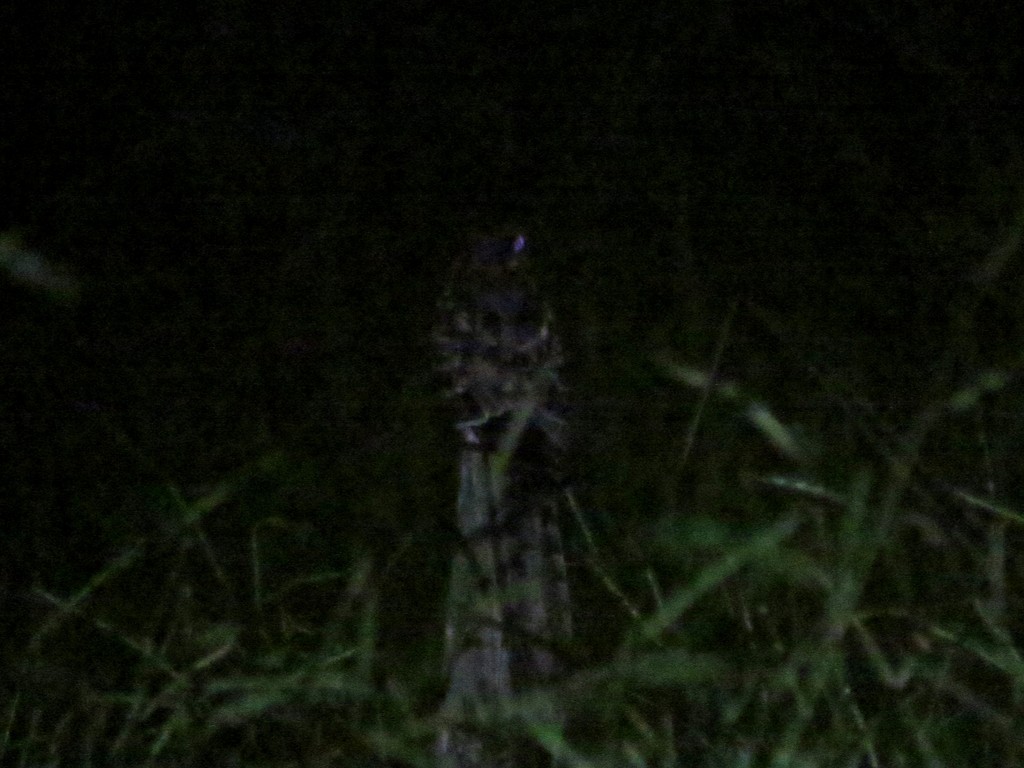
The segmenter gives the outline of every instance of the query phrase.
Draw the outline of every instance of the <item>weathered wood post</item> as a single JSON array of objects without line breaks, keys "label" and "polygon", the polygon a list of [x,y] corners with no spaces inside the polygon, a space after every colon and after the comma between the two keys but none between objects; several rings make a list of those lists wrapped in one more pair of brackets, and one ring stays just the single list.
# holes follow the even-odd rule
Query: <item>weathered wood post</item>
[{"label": "weathered wood post", "polygon": [[544,763],[541,753],[516,735],[524,722],[559,723],[563,715],[551,698],[521,696],[548,683],[559,673],[558,645],[568,639],[571,629],[569,594],[557,515],[560,492],[558,460],[563,448],[559,341],[552,330],[550,314],[539,299],[525,269],[526,241],[520,236],[482,241],[456,265],[435,334],[451,396],[461,409],[456,426],[462,437],[457,520],[463,546],[453,559],[446,631],[446,659],[449,687],[442,711],[445,724],[435,749],[442,768],[524,768]]}]

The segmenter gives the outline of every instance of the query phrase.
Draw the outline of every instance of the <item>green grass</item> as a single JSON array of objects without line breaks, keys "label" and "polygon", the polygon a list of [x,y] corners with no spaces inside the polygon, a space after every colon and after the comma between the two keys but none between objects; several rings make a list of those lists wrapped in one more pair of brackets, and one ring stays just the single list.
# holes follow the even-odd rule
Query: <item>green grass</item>
[{"label": "green grass", "polygon": [[[714,375],[718,354],[707,372],[665,355],[660,361],[662,406],[688,414],[686,424],[647,459],[646,485],[618,491],[593,482],[567,505],[578,633],[567,653],[573,672],[552,689],[522,697],[505,723],[477,723],[486,732],[522,731],[566,766],[849,767],[1024,765],[1024,659],[1021,654],[1022,568],[1015,552],[1024,535],[1024,518],[999,478],[1016,476],[1013,435],[999,433],[994,415],[1015,408],[1009,374],[989,370],[934,396],[902,418],[874,416],[822,382],[795,424],[762,398]],[[416,569],[416,546],[444,554],[439,533],[421,526],[422,539],[332,551],[327,523],[300,519],[289,494],[306,471],[275,453],[189,496],[171,484],[124,491],[133,510],[159,523],[127,536],[105,566],[71,587],[37,583],[22,631],[29,638],[12,667],[0,714],[0,764],[16,766],[427,766],[437,725],[444,573]],[[410,628],[401,594],[423,579],[436,580],[436,622]],[[572,718],[564,733],[531,721],[551,696],[563,701]]]}]

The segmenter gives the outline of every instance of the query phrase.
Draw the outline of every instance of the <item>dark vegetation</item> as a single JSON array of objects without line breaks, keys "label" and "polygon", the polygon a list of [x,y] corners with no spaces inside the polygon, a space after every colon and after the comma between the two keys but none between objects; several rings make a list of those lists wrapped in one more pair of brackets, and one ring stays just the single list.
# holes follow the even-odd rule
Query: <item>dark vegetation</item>
[{"label": "dark vegetation", "polygon": [[0,764],[23,766],[427,766],[439,699],[444,585],[454,534],[456,436],[431,369],[430,326],[451,258],[477,234],[525,230],[564,335],[573,408],[573,499],[565,515],[578,617],[571,676],[555,690],[575,714],[566,734],[522,729],[572,766],[1011,766],[1024,764],[1022,416],[1022,173],[1020,10],[967,3],[790,3],[780,10],[711,1],[558,12],[519,4],[464,14],[414,2],[399,11],[332,2],[296,9],[214,5],[193,15],[98,5],[5,18],[0,229],[0,464],[4,528],[0,580]]}]

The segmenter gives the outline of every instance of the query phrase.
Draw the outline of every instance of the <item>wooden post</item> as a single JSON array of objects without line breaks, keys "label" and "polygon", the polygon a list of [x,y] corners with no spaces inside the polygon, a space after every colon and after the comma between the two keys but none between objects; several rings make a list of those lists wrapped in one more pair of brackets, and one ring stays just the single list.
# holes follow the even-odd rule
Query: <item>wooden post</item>
[{"label": "wooden post", "polygon": [[442,768],[523,768],[547,763],[540,751],[521,737],[524,722],[559,724],[564,716],[550,697],[534,695],[559,675],[558,645],[569,639],[571,616],[563,550],[557,517],[559,492],[558,461],[563,448],[560,380],[561,349],[548,314],[524,272],[525,238],[515,237],[483,241],[456,267],[435,337],[449,381],[449,395],[459,403],[460,413],[456,426],[463,438],[457,520],[463,544],[453,560],[446,631],[446,659],[449,687],[441,713],[444,723],[435,751]]}]

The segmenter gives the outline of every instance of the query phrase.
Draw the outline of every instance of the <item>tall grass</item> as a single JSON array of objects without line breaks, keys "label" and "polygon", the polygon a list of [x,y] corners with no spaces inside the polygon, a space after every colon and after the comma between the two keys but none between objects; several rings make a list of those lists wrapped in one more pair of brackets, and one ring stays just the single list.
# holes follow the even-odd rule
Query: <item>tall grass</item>
[{"label": "tall grass", "polygon": [[[1022,568],[1014,554],[1024,534],[1024,516],[1000,476],[1016,477],[1016,446],[997,418],[1020,402],[1007,371],[989,369],[939,393],[901,420],[878,415],[825,384],[794,423],[771,406],[772,392],[754,398],[739,384],[667,355],[658,363],[671,399],[691,415],[677,442],[667,446],[665,487],[686,481],[687,493],[644,496],[618,526],[588,506],[600,495],[594,485],[566,501],[579,632],[565,652],[572,672],[551,689],[524,693],[502,721],[470,724],[497,738],[521,731],[564,766],[850,767],[1024,765],[1024,659],[1021,652]],[[293,517],[286,492],[297,470],[276,453],[213,485],[186,493],[169,483],[135,496],[139,513],[158,523],[126,540],[106,566],[70,589],[37,583],[23,619],[29,640],[12,661],[0,713],[0,764],[16,766],[427,766],[438,727],[441,594],[436,625],[404,637],[393,634],[401,604],[388,598],[419,577],[382,550],[341,556],[323,549],[324,531]],[[551,696],[563,701],[571,721],[564,731],[532,717]]]}]

